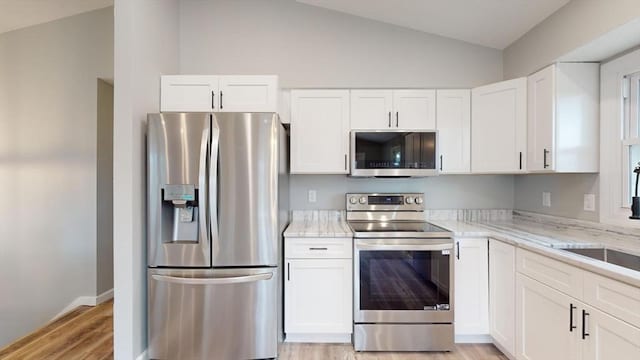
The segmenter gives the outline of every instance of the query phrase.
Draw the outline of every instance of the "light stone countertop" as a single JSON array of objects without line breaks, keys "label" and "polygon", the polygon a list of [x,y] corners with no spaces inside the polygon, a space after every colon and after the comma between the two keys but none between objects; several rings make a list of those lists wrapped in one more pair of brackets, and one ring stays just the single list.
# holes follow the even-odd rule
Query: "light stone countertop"
[{"label": "light stone countertop", "polygon": [[[482,221],[461,221],[445,216],[440,219],[430,216],[427,221],[453,232],[454,237],[490,237],[530,251],[536,252],[583,269],[635,286],[640,288],[640,272],[561,250],[560,247],[603,246],[635,254],[640,254],[640,230],[616,227],[590,222],[515,211],[512,217],[501,219],[489,219]],[[351,237],[353,233],[345,220],[345,212],[338,210],[330,211],[293,211],[292,221],[284,233],[285,237]]]},{"label": "light stone countertop", "polygon": [[292,220],[284,233],[285,238],[290,237],[325,237],[329,238],[338,237],[352,237],[353,233],[345,220],[346,216],[344,211],[336,210],[320,210],[316,211],[292,211]]}]

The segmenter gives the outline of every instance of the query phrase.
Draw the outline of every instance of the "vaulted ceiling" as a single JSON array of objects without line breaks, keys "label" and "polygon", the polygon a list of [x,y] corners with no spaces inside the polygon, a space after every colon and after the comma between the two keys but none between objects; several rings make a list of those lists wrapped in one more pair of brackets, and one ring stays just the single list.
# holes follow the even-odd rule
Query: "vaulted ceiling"
[{"label": "vaulted ceiling", "polygon": [[0,0],[0,33],[51,21],[69,16],[102,8],[113,5],[113,0]]},{"label": "vaulted ceiling", "polygon": [[297,2],[333,10],[425,32],[439,35],[497,49],[504,49],[561,7],[567,4],[570,0],[296,0]]}]

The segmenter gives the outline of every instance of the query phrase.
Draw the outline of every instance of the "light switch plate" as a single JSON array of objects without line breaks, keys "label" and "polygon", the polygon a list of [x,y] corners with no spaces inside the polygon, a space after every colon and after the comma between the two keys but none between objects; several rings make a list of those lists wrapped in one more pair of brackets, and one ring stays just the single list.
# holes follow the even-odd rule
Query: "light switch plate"
[{"label": "light switch plate", "polygon": [[317,200],[317,194],[316,190],[309,190],[308,193],[308,202],[313,203],[315,203]]},{"label": "light switch plate", "polygon": [[595,211],[596,204],[595,203],[595,194],[584,194],[584,211]]},{"label": "light switch plate", "polygon": [[551,207],[551,193],[549,192],[543,192],[543,198],[542,202],[543,207]]}]

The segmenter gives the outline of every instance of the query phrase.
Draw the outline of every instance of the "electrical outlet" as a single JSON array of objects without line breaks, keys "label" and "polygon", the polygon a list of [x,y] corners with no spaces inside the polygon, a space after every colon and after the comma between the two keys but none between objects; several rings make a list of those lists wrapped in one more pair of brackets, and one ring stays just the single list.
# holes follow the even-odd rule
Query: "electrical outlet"
[{"label": "electrical outlet", "polygon": [[595,194],[584,194],[584,211],[595,211],[596,204],[595,203]]},{"label": "electrical outlet", "polygon": [[316,190],[309,190],[308,193],[308,202],[313,203],[315,203],[317,200],[317,194]]},{"label": "electrical outlet", "polygon": [[551,193],[549,192],[544,192],[542,193],[543,197],[542,203],[543,207],[551,207]]}]

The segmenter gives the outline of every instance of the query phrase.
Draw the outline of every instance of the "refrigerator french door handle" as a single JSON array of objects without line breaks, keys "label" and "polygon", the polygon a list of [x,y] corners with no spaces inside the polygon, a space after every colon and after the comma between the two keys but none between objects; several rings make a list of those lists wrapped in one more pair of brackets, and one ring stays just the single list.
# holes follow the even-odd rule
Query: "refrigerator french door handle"
[{"label": "refrigerator french door handle", "polygon": [[273,276],[273,272],[260,274],[241,276],[226,277],[198,278],[188,278],[160,275],[152,275],[152,279],[165,282],[184,285],[219,285],[234,284],[254,282],[265,280],[270,280]]},{"label": "refrigerator french door handle", "polygon": [[212,259],[214,253],[218,251],[217,247],[219,246],[219,230],[217,205],[218,201],[217,197],[218,191],[218,185],[217,181],[218,171],[219,143],[219,129],[215,116],[212,116],[211,131],[212,140],[211,143],[210,169],[209,174],[209,200],[211,232],[211,250]]},{"label": "refrigerator french door handle", "polygon": [[208,128],[203,131],[201,143],[199,167],[199,191],[198,189],[199,229],[200,233],[199,240],[201,247],[208,247],[209,236],[208,231],[207,207],[206,188],[206,176],[207,152],[209,145],[209,130]]}]

